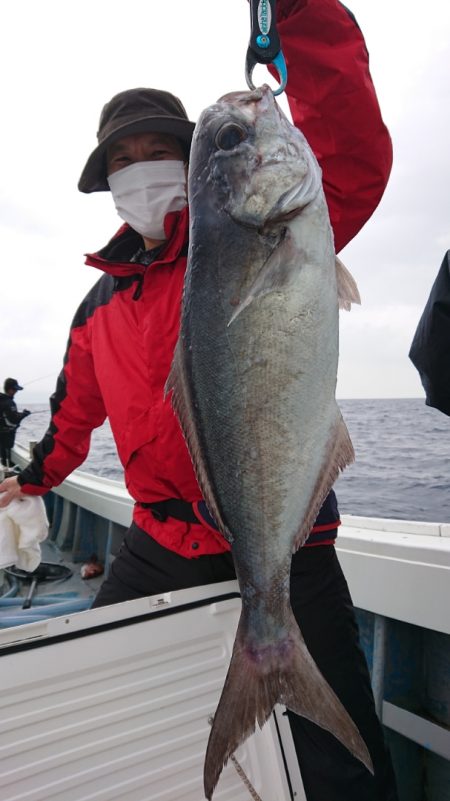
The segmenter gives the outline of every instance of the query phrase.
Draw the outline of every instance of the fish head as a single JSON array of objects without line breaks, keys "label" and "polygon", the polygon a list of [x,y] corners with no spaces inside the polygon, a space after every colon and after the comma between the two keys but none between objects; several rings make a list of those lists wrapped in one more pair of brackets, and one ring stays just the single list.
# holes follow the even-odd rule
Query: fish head
[{"label": "fish head", "polygon": [[300,213],[322,190],[321,171],[316,159],[303,134],[291,124],[277,103],[270,88],[265,85],[252,91],[236,92],[225,95],[202,113],[196,127],[193,140],[189,173],[189,193],[191,202],[201,192],[207,192],[209,202],[230,215],[234,221],[248,227],[263,229],[285,222]]}]

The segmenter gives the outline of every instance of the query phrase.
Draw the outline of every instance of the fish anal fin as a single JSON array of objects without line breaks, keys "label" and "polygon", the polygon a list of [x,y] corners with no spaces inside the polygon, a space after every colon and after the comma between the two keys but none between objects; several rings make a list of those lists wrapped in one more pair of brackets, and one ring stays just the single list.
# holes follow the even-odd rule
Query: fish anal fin
[{"label": "fish anal fin", "polygon": [[350,311],[352,303],[361,304],[361,300],[358,288],[356,282],[353,277],[340,259],[336,255],[336,274],[339,308]]},{"label": "fish anal fin", "polygon": [[314,490],[309,508],[294,544],[294,552],[302,546],[309,535],[322,505],[329,492],[342,470],[354,461],[355,456],[353,447],[347,427],[339,410],[336,423],[331,432],[324,466],[318,477]]},{"label": "fish anal fin", "polygon": [[298,272],[299,268],[298,252],[294,241],[287,228],[280,243],[276,246],[262,266],[246,295],[236,308],[228,323],[228,327],[232,324],[245,308],[249,306],[254,300],[281,289],[289,283],[293,274]]},{"label": "fish anal fin", "polygon": [[214,718],[206,752],[204,770],[204,788],[206,798],[210,800],[223,768],[229,758],[244,740],[253,733],[258,723],[261,728],[277,703],[283,704],[295,713],[305,717],[332,733],[341,743],[373,773],[372,761],[366,746],[355,724],[319,670],[308,650],[291,610],[285,637],[269,647],[265,644],[258,655],[257,648],[247,649],[242,634],[242,615],[239,625],[230,665],[222,693]]},{"label": "fish anal fin", "polygon": [[171,401],[173,410],[179,422],[191,459],[198,483],[209,511],[223,536],[231,543],[234,538],[224,522],[215,500],[208,472],[202,458],[202,450],[195,425],[191,398],[186,380],[180,341],[178,341],[174,354],[171,369],[164,390],[164,398],[173,390]]}]

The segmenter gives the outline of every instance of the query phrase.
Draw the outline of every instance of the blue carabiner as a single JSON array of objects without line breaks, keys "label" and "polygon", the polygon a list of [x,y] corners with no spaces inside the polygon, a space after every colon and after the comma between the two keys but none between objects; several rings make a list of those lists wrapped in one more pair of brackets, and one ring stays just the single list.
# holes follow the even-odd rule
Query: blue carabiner
[{"label": "blue carabiner", "polygon": [[287,69],[276,26],[276,0],[250,0],[251,28],[251,33],[249,45],[247,52],[245,74],[247,83],[250,89],[255,89],[252,79],[253,70],[257,63],[272,65],[277,71],[280,84],[276,90],[272,90],[275,97],[283,92],[287,83]]}]

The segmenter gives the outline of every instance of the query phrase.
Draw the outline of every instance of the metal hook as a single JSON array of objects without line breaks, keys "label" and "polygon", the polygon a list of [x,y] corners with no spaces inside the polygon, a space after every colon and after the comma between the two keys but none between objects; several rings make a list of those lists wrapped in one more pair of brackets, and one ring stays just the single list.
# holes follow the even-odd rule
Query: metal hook
[{"label": "metal hook", "polygon": [[287,82],[287,68],[283,52],[280,50],[270,62],[265,61],[261,62],[250,46],[247,52],[245,74],[247,85],[252,90],[256,89],[252,79],[253,70],[257,63],[261,63],[272,64],[278,73],[279,85],[277,89],[272,89],[274,96],[278,96],[285,90]]}]

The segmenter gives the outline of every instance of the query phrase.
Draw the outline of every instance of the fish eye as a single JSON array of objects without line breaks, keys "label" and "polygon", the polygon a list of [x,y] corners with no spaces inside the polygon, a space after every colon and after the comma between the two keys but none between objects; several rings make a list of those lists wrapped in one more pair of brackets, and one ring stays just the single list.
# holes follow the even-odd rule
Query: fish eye
[{"label": "fish eye", "polygon": [[241,126],[234,123],[227,123],[220,128],[215,138],[215,144],[219,149],[227,151],[231,150],[247,138],[247,131]]}]

